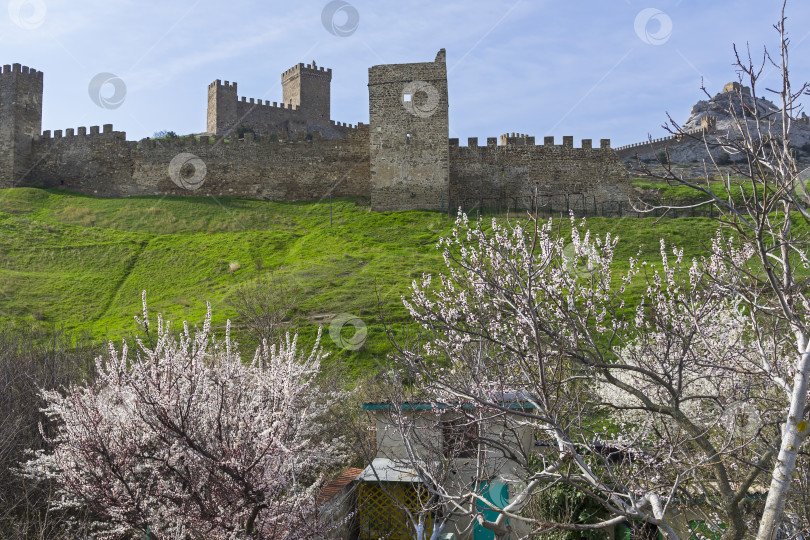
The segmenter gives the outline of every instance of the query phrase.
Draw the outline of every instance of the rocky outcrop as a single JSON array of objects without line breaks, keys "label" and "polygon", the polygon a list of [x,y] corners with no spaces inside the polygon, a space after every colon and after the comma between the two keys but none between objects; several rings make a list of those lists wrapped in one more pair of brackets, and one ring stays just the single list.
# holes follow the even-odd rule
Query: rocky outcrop
[{"label": "rocky outcrop", "polygon": [[[656,153],[668,149],[672,163],[683,165],[699,164],[708,159],[709,152],[716,160],[729,151],[719,144],[718,138],[739,136],[741,124],[757,137],[769,135],[781,137],[782,132],[781,109],[772,101],[759,97],[752,97],[749,87],[742,87],[737,83],[728,83],[723,91],[709,99],[698,101],[691,109],[688,119],[680,126],[682,131],[691,134],[686,136],[662,138],[650,143],[644,142],[617,148],[620,158],[629,163],[636,164],[638,159],[649,162],[657,161]],[[791,127],[791,145],[797,147],[797,155],[801,161],[810,160],[810,153],[801,152],[800,148],[810,141],[810,118],[805,116],[793,120]],[[756,111],[760,119],[757,123],[752,111]],[[736,156],[730,154],[729,159],[734,160]]]}]

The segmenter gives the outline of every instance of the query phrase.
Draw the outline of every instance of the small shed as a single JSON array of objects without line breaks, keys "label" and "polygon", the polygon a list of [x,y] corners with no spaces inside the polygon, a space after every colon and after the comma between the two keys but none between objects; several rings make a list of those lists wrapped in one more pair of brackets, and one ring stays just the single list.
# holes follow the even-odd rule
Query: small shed
[{"label": "small shed", "polygon": [[[359,482],[358,491],[359,536],[360,540],[375,540],[382,537],[392,540],[410,540],[413,536],[413,531],[408,518],[408,510],[413,514],[419,513],[419,508],[428,502],[429,493],[422,485],[415,470],[404,462],[378,456],[357,478]],[[429,516],[424,528],[428,537],[432,528],[432,521]]]},{"label": "small shed", "polygon": [[349,540],[357,537],[357,519],[356,508],[357,504],[356,481],[363,470],[358,468],[349,468],[328,484],[320,491],[316,499],[320,519],[332,524],[334,528],[324,538]]}]

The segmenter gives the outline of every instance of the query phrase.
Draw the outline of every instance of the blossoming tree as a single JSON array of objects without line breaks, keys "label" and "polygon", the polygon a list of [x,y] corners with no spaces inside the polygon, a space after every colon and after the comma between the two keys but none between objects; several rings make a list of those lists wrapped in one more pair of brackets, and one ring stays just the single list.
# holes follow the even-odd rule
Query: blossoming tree
[{"label": "blossoming tree", "polygon": [[[65,508],[89,508],[98,518],[98,534],[107,537],[146,532],[157,538],[310,538],[324,531],[317,518],[315,500],[323,472],[341,458],[341,440],[323,440],[321,420],[327,407],[341,396],[319,388],[316,379],[323,356],[317,343],[307,357],[298,352],[297,336],[289,337],[276,346],[264,344],[247,364],[232,347],[229,323],[224,342],[213,339],[210,305],[202,329],[192,332],[186,323],[176,339],[169,324],[159,316],[152,346],[139,340],[135,356],[124,347],[120,354],[111,344],[109,361],[97,360],[97,380],[85,385],[73,384],[63,392],[45,390],[46,414],[58,427],[57,434],[48,440],[50,447],[25,464],[24,472],[31,477],[53,479],[60,488],[55,505]],[[144,314],[138,322],[150,331],[144,292]]]},{"label": "blossoming tree", "polygon": [[[735,50],[740,83],[729,106],[730,127],[703,136],[707,151],[721,149],[731,157],[723,190],[710,172],[701,182],[685,176],[667,160],[662,178],[705,195],[697,206],[711,205],[719,216],[717,234],[703,258],[688,265],[680,251],[661,250],[661,265],[654,271],[634,260],[622,275],[613,270],[615,238],[594,238],[572,226],[573,256],[549,223],[472,225],[462,216],[452,236],[441,241],[447,267],[436,284],[429,275],[416,284],[407,306],[424,331],[421,347],[402,347],[397,356],[425,400],[466,407],[515,415],[502,402],[505,395],[524,395],[533,405],[519,415],[554,452],[543,452],[539,463],[514,454],[515,473],[509,504],[494,505],[480,494],[481,478],[451,493],[434,490],[455,513],[468,515],[503,539],[521,522],[538,531],[553,528],[582,530],[610,526],[626,519],[654,525],[670,539],[680,536],[674,520],[680,505],[701,513],[709,530],[735,540],[757,531],[759,540],[794,534],[790,522],[809,508],[796,508],[797,464],[807,443],[810,408],[810,314],[808,238],[810,190],[791,142],[791,130],[810,85],[792,86],[788,67],[790,50],[784,3],[776,27],[779,37],[778,55],[764,51],[760,62]],[[590,523],[552,523],[525,511],[546,486],[563,483],[601,503],[605,516]],[[765,109],[756,102],[770,65],[781,79],[772,91],[782,107]],[[625,305],[626,289],[646,277],[646,290],[640,303],[632,309]],[[768,490],[763,510],[751,509],[747,497],[752,489]],[[489,460],[491,443],[477,442],[478,462]]]},{"label": "blossoming tree", "polygon": [[[517,436],[477,438],[473,455],[478,472],[465,485],[433,485],[433,492],[454,515],[467,515],[502,539],[519,530],[531,534],[550,529],[591,530],[638,519],[655,526],[669,538],[679,538],[686,524],[675,524],[681,505],[690,504],[718,534],[724,522],[729,538],[742,538],[753,525],[744,507],[745,497],[774,451],[766,442],[779,433],[773,417],[781,411],[768,366],[783,363],[783,344],[756,337],[757,322],[734,298],[705,278],[710,269],[716,278],[723,269],[713,257],[686,265],[681,251],[661,249],[661,264],[653,269],[633,258],[624,273],[614,270],[615,237],[594,238],[572,219],[572,249],[566,248],[567,240],[554,232],[552,222],[519,221],[470,224],[462,214],[451,236],[440,241],[447,267],[436,284],[430,275],[415,283],[406,307],[424,332],[420,346],[399,348],[398,359],[422,400],[455,409],[456,414],[483,433],[497,421],[516,433],[528,426],[547,450],[536,454],[505,443]],[[532,498],[562,482],[601,503],[604,516],[589,523],[555,523],[526,512]],[[481,491],[505,465],[510,472],[499,479],[509,485],[509,500],[496,504]],[[415,441],[422,435],[402,418],[392,424],[415,451],[429,447]],[[646,276],[646,290],[636,307],[625,306],[627,287]],[[415,468],[434,459],[428,450],[411,458]],[[716,237],[715,250],[724,241]],[[586,265],[591,272],[576,271]]]},{"label": "blossoming tree", "polygon": [[[697,206],[710,205],[718,212],[723,240],[715,244],[708,272],[716,287],[734,296],[755,319],[754,334],[758,342],[778,343],[784,355],[776,361],[762,364],[780,395],[781,426],[771,445],[774,459],[768,461],[770,484],[757,538],[763,540],[787,533],[786,507],[796,496],[791,497],[802,447],[807,443],[810,408],[810,299],[808,295],[808,226],[810,222],[810,195],[806,170],[802,172],[793,143],[793,127],[800,119],[801,101],[810,91],[810,83],[792,84],[789,63],[792,46],[787,30],[787,0],[783,0],[779,20],[774,26],[779,38],[776,55],[765,48],[758,60],[753,58],[749,48],[742,53],[735,48],[735,64],[741,84],[735,89],[725,113],[732,119],[727,128],[702,137],[707,150],[721,148],[730,158],[730,165],[723,171],[715,160],[707,164],[705,178],[699,181],[684,176],[668,165],[660,176],[672,184],[687,187],[703,197]],[[763,107],[758,101],[764,94],[774,97],[779,107]],[[726,178],[724,189],[711,189],[716,172]],[[778,74],[776,83],[767,83],[765,78],[771,72]],[[794,515],[804,514],[806,522],[809,508],[794,509]],[[672,122],[671,132],[681,132],[680,126]]]}]

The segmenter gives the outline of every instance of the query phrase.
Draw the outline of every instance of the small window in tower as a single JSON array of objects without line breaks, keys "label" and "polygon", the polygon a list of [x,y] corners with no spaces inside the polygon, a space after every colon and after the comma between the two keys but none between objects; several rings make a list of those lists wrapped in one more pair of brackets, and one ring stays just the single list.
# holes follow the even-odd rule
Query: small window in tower
[{"label": "small window in tower", "polygon": [[410,144],[411,140],[411,133],[406,133],[406,144]]},{"label": "small window in tower", "polygon": [[410,93],[404,93],[403,96],[403,102],[411,102],[412,100],[412,94]]}]

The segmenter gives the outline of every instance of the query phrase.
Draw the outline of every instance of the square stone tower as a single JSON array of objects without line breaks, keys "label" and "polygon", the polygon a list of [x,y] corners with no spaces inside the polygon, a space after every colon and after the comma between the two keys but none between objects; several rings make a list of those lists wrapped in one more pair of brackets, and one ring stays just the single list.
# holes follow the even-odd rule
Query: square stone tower
[{"label": "square stone tower", "polygon": [[284,72],[281,77],[283,92],[283,103],[294,108],[299,106],[308,120],[326,122],[330,121],[330,90],[332,74],[332,69],[317,68],[314,59],[311,65],[300,63]]},{"label": "square stone tower", "polygon": [[0,76],[0,188],[13,187],[18,184],[32,166],[30,157],[33,139],[41,133],[42,115],[43,73],[18,64],[3,66]]},{"label": "square stone tower", "polygon": [[447,210],[449,203],[449,131],[447,74],[445,49],[441,49],[433,62],[373,66],[369,70],[371,199],[372,209],[380,211],[406,209]]},{"label": "square stone tower", "polygon": [[224,85],[221,80],[217,79],[208,86],[207,132],[211,134],[226,134],[235,128],[238,120],[237,111],[237,105],[238,99],[236,82],[231,83],[225,80]]}]

